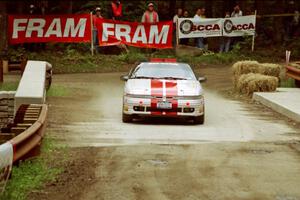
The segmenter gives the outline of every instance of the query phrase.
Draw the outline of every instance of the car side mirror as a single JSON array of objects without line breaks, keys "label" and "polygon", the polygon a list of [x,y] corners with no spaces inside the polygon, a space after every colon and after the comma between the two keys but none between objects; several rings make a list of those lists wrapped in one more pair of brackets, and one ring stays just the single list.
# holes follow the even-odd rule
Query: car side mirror
[{"label": "car side mirror", "polygon": [[121,77],[120,75],[120,80],[125,81],[127,81],[129,79],[128,75],[122,75]]},{"label": "car side mirror", "polygon": [[198,80],[200,82],[206,82],[207,81],[206,77],[199,77]]}]

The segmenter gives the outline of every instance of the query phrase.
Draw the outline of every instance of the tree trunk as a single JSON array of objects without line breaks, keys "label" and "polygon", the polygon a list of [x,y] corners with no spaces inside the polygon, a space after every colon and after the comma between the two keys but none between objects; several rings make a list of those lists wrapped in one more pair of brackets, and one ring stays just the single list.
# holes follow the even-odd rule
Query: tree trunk
[{"label": "tree trunk", "polygon": [[6,25],[7,19],[7,14],[6,5],[6,1],[0,1],[0,31],[1,29],[0,34],[0,51],[2,51],[5,47],[6,49],[7,43],[7,35],[6,37],[7,30],[6,32],[7,28],[7,23]]},{"label": "tree trunk", "polygon": [[206,16],[210,18],[211,17],[213,16],[212,12],[213,14],[212,9],[212,1],[210,0],[206,0],[205,3],[206,12]]},{"label": "tree trunk", "polygon": [[174,14],[175,12],[176,14],[176,0],[169,0],[169,9],[171,14],[172,12],[172,17]]},{"label": "tree trunk", "polygon": [[[275,17],[275,19],[273,21],[274,27],[274,31],[275,35],[274,37],[275,43],[281,43],[283,38],[284,32],[284,22],[283,17]],[[276,0],[274,5],[273,8],[274,13],[284,13],[285,11],[285,5],[286,5],[284,0]]]},{"label": "tree trunk", "polygon": [[187,1],[181,1],[181,8],[186,9],[185,6],[185,2]]}]

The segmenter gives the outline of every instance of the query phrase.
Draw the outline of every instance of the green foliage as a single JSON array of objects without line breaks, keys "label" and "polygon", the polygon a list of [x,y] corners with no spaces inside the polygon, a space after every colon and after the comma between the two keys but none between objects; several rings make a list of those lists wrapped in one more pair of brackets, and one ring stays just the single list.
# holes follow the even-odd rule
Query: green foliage
[{"label": "green foliage", "polygon": [[16,91],[18,87],[18,83],[14,82],[3,82],[5,83],[1,83],[0,86],[0,91]]},{"label": "green foliage", "polygon": [[280,87],[287,88],[294,88],[295,86],[295,80],[291,78],[289,78],[285,80],[281,80],[280,85]]},{"label": "green foliage", "polygon": [[49,139],[44,139],[42,149],[42,154],[45,155],[29,160],[25,161],[19,164],[19,166],[14,166],[12,172],[12,176],[7,185],[5,192],[0,196],[0,200],[24,200],[27,198],[27,194],[33,190],[41,188],[45,182],[49,181],[53,181],[58,174],[62,172],[62,169],[50,167],[51,162],[55,159],[51,155],[56,149],[53,144]]},{"label": "green foliage", "polygon": [[71,92],[68,88],[61,85],[58,85],[54,83],[55,84],[52,84],[50,88],[47,92],[47,97],[58,97],[69,96]]},{"label": "green foliage", "polygon": [[118,59],[123,62],[130,63],[128,64],[133,64],[137,62],[139,62],[146,61],[147,59],[145,55],[146,54],[144,54],[137,52],[132,52],[127,53],[124,53],[118,56]]},{"label": "green foliage", "polygon": [[246,56],[242,54],[238,54],[233,51],[234,52],[222,53],[210,54],[193,57],[186,56],[184,57],[180,57],[179,56],[178,61],[183,62],[191,63],[192,65],[196,65],[200,63],[215,64],[223,64],[221,65],[227,64],[231,64],[239,60],[243,60],[252,58],[250,56]]},{"label": "green foliage", "polygon": [[21,61],[24,57],[25,59],[26,54],[26,50],[24,48],[20,47],[16,48],[10,48],[2,53],[2,59],[12,61]]},{"label": "green foliage", "polygon": [[[97,54],[93,56],[91,54],[88,45],[78,44],[79,45],[73,44],[75,45],[56,45],[51,47],[47,47],[49,50],[38,52],[39,53],[33,52],[28,52],[28,58],[34,60],[43,60],[47,61],[52,64],[54,73],[69,73],[92,72],[106,72],[127,71],[127,67],[128,63],[121,61],[117,55],[109,55]],[[122,68],[126,68],[125,70]]]}]

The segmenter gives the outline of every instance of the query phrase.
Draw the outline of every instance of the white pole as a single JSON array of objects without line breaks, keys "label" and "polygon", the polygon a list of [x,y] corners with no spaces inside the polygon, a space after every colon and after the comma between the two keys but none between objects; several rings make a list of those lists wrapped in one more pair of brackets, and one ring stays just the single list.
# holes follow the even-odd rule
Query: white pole
[{"label": "white pole", "polygon": [[92,57],[94,54],[94,48],[93,33],[93,15],[91,11],[90,13],[91,27],[91,51]]},{"label": "white pole", "polygon": [[177,18],[176,23],[176,46],[180,45],[179,44],[179,32],[178,21],[179,21]]},{"label": "white pole", "polygon": [[[253,53],[254,50],[255,42],[256,28],[254,34],[252,37],[252,48],[251,49]],[[257,10],[255,10],[255,20],[256,20],[257,14]],[[256,22],[257,21],[255,21],[255,22]]]},{"label": "white pole", "polygon": [[291,51],[286,50],[286,66],[290,65],[289,64],[291,53]]}]

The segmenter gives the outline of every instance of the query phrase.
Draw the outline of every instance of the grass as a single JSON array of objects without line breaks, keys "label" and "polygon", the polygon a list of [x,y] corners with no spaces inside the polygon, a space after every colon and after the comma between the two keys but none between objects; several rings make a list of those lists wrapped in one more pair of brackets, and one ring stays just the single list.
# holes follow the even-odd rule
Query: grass
[{"label": "grass", "polygon": [[54,147],[53,142],[49,139],[45,138],[43,142],[41,156],[25,161],[19,164],[19,166],[15,166],[13,167],[11,179],[8,182],[6,189],[2,195],[0,195],[0,200],[23,200],[27,199],[27,195],[31,192],[35,190],[40,189],[46,182],[55,180],[56,176],[61,173],[63,169],[58,167],[53,166],[54,160],[55,162],[54,153],[56,151],[58,151],[58,147]]},{"label": "grass", "polygon": [[259,62],[279,62],[284,60],[284,50],[276,48],[258,48],[253,52],[250,51],[251,42],[246,40],[242,43],[234,45],[234,49],[227,53],[220,53],[206,52],[206,54],[199,56],[193,56],[189,55],[185,56],[176,56],[175,49],[163,49],[159,50],[147,49],[143,49],[127,46],[129,52],[121,51],[117,48],[113,49],[109,48],[101,48],[102,53],[92,56],[90,52],[90,48],[89,44],[73,44],[51,43],[47,44],[46,50],[44,50],[33,52],[26,52],[28,59],[35,60],[44,60],[49,62],[52,64],[54,73],[92,73],[115,72],[126,72],[138,62],[149,60],[151,57],[162,58],[175,58],[181,62],[186,62],[196,67],[206,64],[221,65],[230,65],[240,60],[256,60]]},{"label": "grass", "polygon": [[[141,49],[130,47],[128,47],[129,51],[113,55],[103,54],[96,54],[93,57],[86,46],[76,46],[72,45],[64,47],[59,46],[51,47],[47,50],[36,52],[28,52],[27,54],[29,59],[36,60],[44,60],[49,62],[53,65],[54,73],[85,73],[83,72],[91,73],[114,72],[126,72],[138,62],[149,60],[151,57],[164,58],[177,58],[178,61],[182,62],[186,62],[192,65],[196,66],[200,64],[212,64],[229,65],[237,61],[242,60],[252,59],[265,62],[269,61],[267,56],[254,53],[246,51],[242,53],[239,48],[235,48],[233,51],[226,53],[216,53],[199,56],[189,56],[177,57],[174,49],[153,50],[151,49]],[[55,51],[51,50],[50,49],[51,48],[55,49]]]},{"label": "grass", "polygon": [[71,92],[70,89],[67,88],[67,87],[55,84],[52,84],[50,88],[47,92],[47,97],[58,97],[69,96]]},{"label": "grass", "polygon": [[65,52],[54,52],[45,51],[38,53],[33,53],[29,54],[29,59],[36,60],[43,60],[47,61],[52,64],[54,73],[93,73],[110,72],[127,71],[127,67],[132,61],[136,59],[136,55],[134,58],[130,58],[134,55],[119,55],[121,56],[113,55],[105,55],[99,54],[92,56],[89,52],[81,53],[76,51],[72,51],[65,55]]},{"label": "grass", "polygon": [[285,80],[281,80],[280,85],[280,87],[287,88],[295,88],[295,80],[291,78],[289,78]]},{"label": "grass", "polygon": [[0,91],[16,91],[18,87],[18,84],[20,83],[16,82],[8,82],[6,83],[1,83],[0,86]]}]

